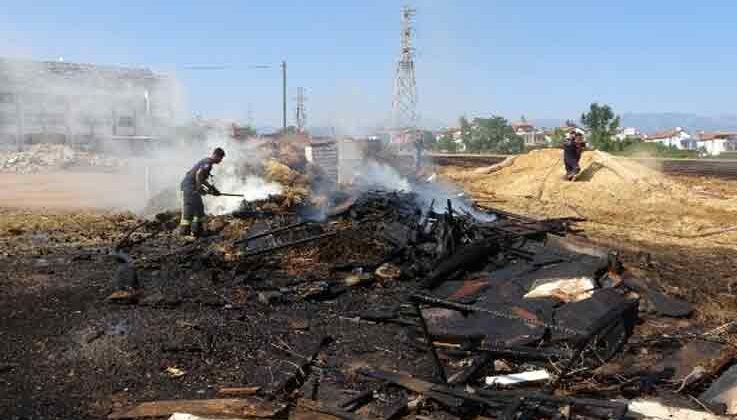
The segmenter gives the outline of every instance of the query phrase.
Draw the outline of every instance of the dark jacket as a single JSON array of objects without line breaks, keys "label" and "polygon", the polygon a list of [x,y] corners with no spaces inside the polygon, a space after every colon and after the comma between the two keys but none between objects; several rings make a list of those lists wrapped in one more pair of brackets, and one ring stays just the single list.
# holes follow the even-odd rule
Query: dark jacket
[{"label": "dark jacket", "polygon": [[208,178],[210,176],[210,172],[212,168],[213,163],[210,157],[199,160],[186,174],[184,178],[181,183],[181,189],[184,191],[192,191],[196,190],[197,183],[196,180],[197,173],[200,169],[205,172],[205,178]]}]

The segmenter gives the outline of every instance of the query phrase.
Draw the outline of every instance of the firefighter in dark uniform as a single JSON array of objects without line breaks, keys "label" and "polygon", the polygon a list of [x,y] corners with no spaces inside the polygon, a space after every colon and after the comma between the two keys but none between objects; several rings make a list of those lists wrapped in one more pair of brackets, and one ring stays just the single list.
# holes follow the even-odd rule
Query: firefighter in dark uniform
[{"label": "firefighter in dark uniform", "polygon": [[220,195],[220,191],[209,182],[210,173],[213,165],[220,163],[225,156],[224,150],[218,147],[214,149],[211,155],[197,162],[186,174],[180,185],[181,209],[181,219],[179,229],[180,234],[185,235],[199,236],[202,232],[202,225],[204,221],[205,214],[202,196],[207,194],[211,194],[216,196]]},{"label": "firefighter in dark uniform", "polygon": [[567,136],[563,144],[564,154],[564,162],[566,174],[566,179],[570,181],[580,172],[579,162],[586,144],[583,138],[583,134],[579,132],[571,131]]}]

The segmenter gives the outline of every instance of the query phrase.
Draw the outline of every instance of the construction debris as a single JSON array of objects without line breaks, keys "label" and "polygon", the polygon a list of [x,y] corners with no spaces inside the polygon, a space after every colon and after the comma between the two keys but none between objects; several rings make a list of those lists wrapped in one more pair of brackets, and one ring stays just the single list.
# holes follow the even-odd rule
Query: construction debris
[{"label": "construction debris", "polygon": [[580,301],[591,297],[596,286],[592,278],[582,277],[580,278],[562,279],[549,281],[535,286],[531,291],[524,295],[525,298],[545,298],[550,297],[555,298],[567,303]]},{"label": "construction debris", "polygon": [[45,172],[73,167],[84,168],[109,169],[119,169],[126,166],[126,161],[115,157],[73,149],[66,145],[37,144],[31,146],[26,150],[19,152],[0,153],[0,172],[9,172],[23,174]]},{"label": "construction debris", "polygon": [[498,376],[490,376],[485,378],[485,384],[491,386],[496,385],[505,386],[529,383],[530,382],[548,381],[551,377],[547,371],[543,369],[540,370],[537,370],[513,374]]}]

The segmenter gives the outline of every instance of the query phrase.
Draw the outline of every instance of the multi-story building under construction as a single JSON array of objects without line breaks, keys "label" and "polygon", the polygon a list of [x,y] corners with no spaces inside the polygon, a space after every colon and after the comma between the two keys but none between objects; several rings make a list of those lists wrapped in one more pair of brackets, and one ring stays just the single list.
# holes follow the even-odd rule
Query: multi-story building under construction
[{"label": "multi-story building under construction", "polygon": [[174,80],[155,73],[148,69],[90,65],[61,62],[0,59],[0,142],[5,146],[22,148],[24,144],[39,142],[53,142],[75,144],[103,139],[145,139],[160,135],[164,129],[171,127],[179,110],[179,89]]}]

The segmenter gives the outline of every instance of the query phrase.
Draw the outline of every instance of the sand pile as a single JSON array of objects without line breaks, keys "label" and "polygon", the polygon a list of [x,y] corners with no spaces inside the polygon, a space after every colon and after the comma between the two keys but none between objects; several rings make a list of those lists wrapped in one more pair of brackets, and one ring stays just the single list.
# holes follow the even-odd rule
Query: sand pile
[{"label": "sand pile", "polygon": [[540,217],[582,217],[599,224],[641,229],[653,232],[664,232],[674,236],[691,236],[736,224],[737,199],[706,197],[689,187],[672,180],[659,172],[623,158],[616,158],[606,153],[596,151],[584,153],[581,163],[582,173],[576,182],[566,182],[561,150],[548,149],[534,151],[514,158],[493,167],[464,170],[447,169],[442,174],[461,184],[482,204],[525,213]]}]

